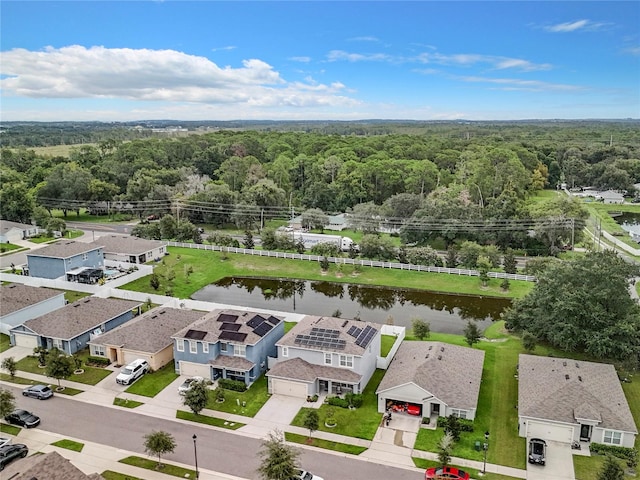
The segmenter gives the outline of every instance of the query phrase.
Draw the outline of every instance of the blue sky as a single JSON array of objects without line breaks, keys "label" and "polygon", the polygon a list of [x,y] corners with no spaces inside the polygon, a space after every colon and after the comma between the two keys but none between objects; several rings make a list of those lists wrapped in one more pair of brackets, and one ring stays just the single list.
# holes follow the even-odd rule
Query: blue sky
[{"label": "blue sky", "polygon": [[184,1],[145,2],[51,1],[1,1],[0,113],[2,120],[90,120],[117,121],[151,119],[206,120],[263,119],[286,120],[355,120],[359,119],[474,120],[640,118],[640,2],[554,1],[533,2],[327,1],[244,2]]}]

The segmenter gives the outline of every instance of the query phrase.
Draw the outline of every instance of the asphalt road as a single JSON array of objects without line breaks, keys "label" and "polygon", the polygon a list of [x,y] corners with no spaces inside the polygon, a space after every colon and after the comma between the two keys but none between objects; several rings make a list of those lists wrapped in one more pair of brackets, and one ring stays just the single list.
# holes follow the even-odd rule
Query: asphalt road
[{"label": "asphalt road", "polygon": [[[157,418],[112,408],[107,408],[66,398],[62,394],[45,401],[22,397],[20,389],[6,386],[15,394],[17,407],[31,411],[41,417],[40,429],[79,439],[107,445],[145,456],[142,437],[152,431],[164,430],[172,434],[177,441],[175,453],[166,455],[165,459],[191,465],[195,462],[192,435],[197,434],[198,467],[254,480],[260,478],[256,472],[260,462],[261,440],[239,434],[229,433],[195,424],[191,425],[165,419]],[[424,477],[420,472],[387,466],[338,454],[324,453],[319,450],[301,449],[300,465],[327,480],[418,480]]]}]

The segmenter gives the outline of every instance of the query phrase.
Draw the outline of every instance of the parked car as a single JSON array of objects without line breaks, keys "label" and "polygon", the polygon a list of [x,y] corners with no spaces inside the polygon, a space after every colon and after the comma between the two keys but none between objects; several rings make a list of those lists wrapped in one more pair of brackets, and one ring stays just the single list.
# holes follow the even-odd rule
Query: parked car
[{"label": "parked car", "polygon": [[178,393],[181,395],[185,395],[187,391],[191,389],[192,384],[198,382],[203,382],[205,378],[198,376],[193,376],[195,377],[187,378],[178,388]]},{"label": "parked car", "polygon": [[406,410],[408,414],[416,416],[420,416],[421,414],[421,407],[418,405],[412,404],[408,404]]},{"label": "parked car", "polygon": [[147,361],[142,359],[137,359],[132,362],[123,368],[116,378],[116,383],[124,385],[129,385],[149,371],[150,367]]},{"label": "parked car", "polygon": [[323,480],[322,478],[309,472],[302,470],[298,470],[298,472],[296,476],[291,479],[292,480]]},{"label": "parked car", "polygon": [[22,391],[22,395],[25,396],[35,398],[40,400],[44,400],[52,397],[53,393],[52,389],[48,386],[40,384],[38,385],[33,385],[26,388]]},{"label": "parked car", "polygon": [[18,458],[23,458],[27,456],[29,450],[26,445],[22,444],[8,444],[0,447],[0,470],[3,470],[7,465],[13,461]]},{"label": "parked car", "polygon": [[18,409],[9,414],[5,416],[5,419],[8,423],[18,425],[25,428],[31,428],[35,427],[40,424],[40,418],[32,413],[26,410]]},{"label": "parked car", "polygon": [[425,475],[425,479],[435,479],[468,480],[470,479],[470,474],[464,471],[454,467],[446,466],[442,466],[438,467],[433,467],[426,470]]},{"label": "parked car", "polygon": [[544,440],[537,438],[533,438],[529,440],[529,449],[528,462],[532,464],[538,464],[544,466],[546,461],[546,443]]}]

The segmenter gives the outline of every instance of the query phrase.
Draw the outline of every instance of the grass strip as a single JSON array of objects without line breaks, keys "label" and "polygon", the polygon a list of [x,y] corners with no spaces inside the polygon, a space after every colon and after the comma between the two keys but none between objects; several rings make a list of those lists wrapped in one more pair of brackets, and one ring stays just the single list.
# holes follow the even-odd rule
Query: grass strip
[{"label": "grass strip", "polygon": [[135,408],[142,405],[144,403],[124,398],[114,398],[113,405],[128,408]]},{"label": "grass strip", "polygon": [[354,455],[358,455],[367,450],[367,448],[348,444],[310,437],[303,435],[285,432],[285,439],[290,442],[300,444],[321,448]]},{"label": "grass strip", "polygon": [[159,465],[157,459],[153,460],[135,456],[130,456],[119,460],[119,462],[125,464],[154,471],[181,478],[195,478],[195,471],[174,465],[165,463],[164,462]]},{"label": "grass strip", "polygon": [[51,444],[51,445],[70,450],[78,452],[81,452],[85,444],[78,442],[72,440],[64,439],[55,442]]},{"label": "grass strip", "polygon": [[0,423],[0,432],[15,436],[19,434],[22,429],[19,427],[2,423]]},{"label": "grass strip", "polygon": [[101,473],[101,475],[105,480],[145,480],[138,477],[135,477],[117,472],[108,470],[105,471]]},{"label": "grass strip", "polygon": [[180,419],[208,425],[227,429],[232,430],[236,430],[246,425],[239,422],[231,422],[227,420],[215,417],[199,414],[197,415],[191,412],[179,410],[176,413],[176,418]]},{"label": "grass strip", "polygon": [[74,396],[79,394],[83,392],[83,390],[81,390],[69,387],[64,387],[64,390],[58,391],[56,391],[56,394],[60,394],[70,396]]}]

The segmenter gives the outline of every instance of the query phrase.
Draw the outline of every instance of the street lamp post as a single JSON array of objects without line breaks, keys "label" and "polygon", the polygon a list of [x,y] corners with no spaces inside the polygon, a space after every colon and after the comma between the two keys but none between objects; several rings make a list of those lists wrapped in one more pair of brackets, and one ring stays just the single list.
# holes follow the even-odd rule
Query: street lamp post
[{"label": "street lamp post", "polygon": [[486,473],[486,469],[487,453],[489,445],[488,441],[489,437],[489,433],[487,430],[484,435],[485,437],[485,441],[483,445],[484,455],[484,460],[482,473],[484,474]]},{"label": "street lamp post", "polygon": [[199,478],[199,474],[197,456],[197,448],[196,444],[197,436],[196,434],[193,434],[194,451],[195,463],[195,478],[197,479]]}]

